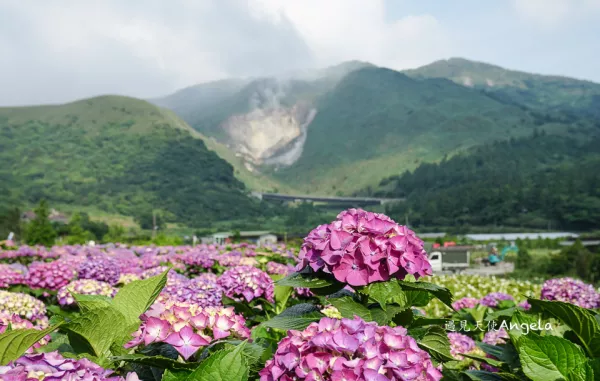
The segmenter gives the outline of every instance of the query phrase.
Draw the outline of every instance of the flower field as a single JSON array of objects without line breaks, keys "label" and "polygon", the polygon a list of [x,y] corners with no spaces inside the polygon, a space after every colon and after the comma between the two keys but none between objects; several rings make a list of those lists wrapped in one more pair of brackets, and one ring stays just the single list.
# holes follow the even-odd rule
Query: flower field
[{"label": "flower field", "polygon": [[341,213],[333,223],[316,227],[305,239],[299,251],[281,245],[265,247],[244,244],[165,247],[129,247],[117,244],[99,246],[21,247],[0,251],[0,381],[66,380],[238,381],[313,380],[352,381],[433,380],[596,380],[600,378],[600,293],[592,287],[574,279],[555,279],[542,283],[467,275],[433,276],[421,240],[409,229],[382,215],[351,209]]}]

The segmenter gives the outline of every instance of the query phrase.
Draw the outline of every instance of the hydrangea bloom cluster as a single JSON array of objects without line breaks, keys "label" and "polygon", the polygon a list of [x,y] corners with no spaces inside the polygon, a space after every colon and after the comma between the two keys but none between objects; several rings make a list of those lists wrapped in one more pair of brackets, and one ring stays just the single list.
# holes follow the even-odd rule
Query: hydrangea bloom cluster
[{"label": "hydrangea bloom cluster", "polygon": [[201,348],[208,345],[216,340],[227,338],[246,338],[250,337],[250,331],[245,325],[245,319],[240,315],[235,314],[234,308],[212,307],[203,308],[195,304],[170,301],[164,303],[155,303],[141,318],[143,322],[138,330],[133,335],[134,339],[127,344],[128,348],[143,344],[147,345],[157,342],[164,342],[170,344],[187,360]]},{"label": "hydrangea bloom cluster", "polygon": [[[35,325],[28,320],[22,318],[18,315],[0,311],[0,334],[4,333],[10,325],[11,329],[37,329],[41,330],[47,327],[44,325]],[[46,336],[32,346],[33,347],[28,348],[27,353],[33,353],[34,350],[48,344],[51,338],[50,335],[46,335]],[[43,321],[43,324],[46,324],[46,321]]]},{"label": "hydrangea bloom cluster", "polygon": [[75,300],[71,293],[87,295],[101,295],[109,297],[113,297],[118,290],[105,282],[98,281],[91,279],[80,279],[72,282],[58,290],[57,295],[59,304],[63,306],[75,304]]},{"label": "hydrangea bloom cluster", "polygon": [[248,302],[261,296],[270,302],[274,302],[274,282],[266,273],[252,266],[239,266],[228,270],[221,275],[217,281],[218,285],[222,288],[227,297],[238,300],[242,297]]},{"label": "hydrangea bloom cluster", "polygon": [[5,291],[0,291],[0,312],[11,314],[15,314],[30,321],[35,324],[40,325],[44,325],[47,323],[46,308],[43,302],[29,295],[21,293],[16,293]]},{"label": "hydrangea bloom cluster", "polygon": [[482,341],[487,344],[492,345],[494,345],[505,344],[509,338],[509,336],[505,329],[501,328],[497,330],[491,330],[487,332],[486,333]]},{"label": "hydrangea bloom cluster", "polygon": [[23,356],[12,362],[7,366],[0,366],[0,379],[8,381],[35,381],[39,380],[52,381],[140,381],[135,373],[129,373],[125,378],[117,376],[111,377],[112,371],[106,370],[98,365],[84,358],[79,360],[64,358],[59,352],[51,352]]},{"label": "hydrangea bloom cluster", "polygon": [[89,254],[86,260],[79,265],[78,276],[81,279],[92,279],[105,282],[111,285],[117,284],[120,278],[121,271],[117,261],[104,254]]},{"label": "hydrangea bloom cluster", "polygon": [[514,301],[514,298],[510,295],[503,293],[499,292],[495,292],[487,295],[480,300],[480,304],[490,307],[497,307],[500,301]]},{"label": "hydrangea bloom cluster", "polygon": [[450,345],[450,350],[451,354],[455,359],[459,360],[463,360],[465,357],[459,354],[464,353],[470,353],[476,349],[476,345],[474,340],[467,336],[456,332],[452,332],[448,334]]},{"label": "hydrangea bloom cluster", "polygon": [[75,270],[67,261],[57,260],[52,262],[35,262],[30,265],[25,283],[32,289],[38,289],[43,288],[53,290],[57,290],[70,282],[75,276]]},{"label": "hydrangea bloom cluster", "polygon": [[122,273],[119,280],[118,284],[124,284],[122,285],[128,284],[134,281],[139,280],[142,278],[138,275],[134,273]]},{"label": "hydrangea bloom cluster", "polygon": [[541,299],[546,300],[555,300],[574,304],[581,307],[591,309],[600,308],[600,294],[595,290],[593,286],[572,278],[558,278],[556,279],[550,279],[543,284],[541,294]]},{"label": "hydrangea bloom cluster", "polygon": [[266,270],[268,274],[275,275],[287,275],[294,270],[293,267],[279,263],[271,261],[269,261],[266,266]]},{"label": "hydrangea bloom cluster", "polygon": [[0,264],[0,288],[7,288],[13,285],[21,284],[24,279],[23,273],[19,271],[13,267],[9,265],[4,264]]},{"label": "hydrangea bloom cluster", "polygon": [[465,308],[473,308],[479,304],[479,300],[475,298],[468,297],[464,297],[452,303],[452,307],[457,311],[458,311]]},{"label": "hydrangea bloom cluster", "polygon": [[403,279],[408,274],[412,274],[417,278],[433,273],[421,240],[407,227],[399,225],[387,216],[358,209],[350,209],[339,214],[336,220],[327,225],[321,225],[314,229],[304,240],[299,256],[300,262],[297,267],[298,271],[309,265],[314,271],[321,270],[334,275],[336,279],[353,286],[361,286],[377,281],[386,281],[393,277]]},{"label": "hydrangea bloom cluster", "polygon": [[185,265],[198,269],[198,268],[207,269],[211,268],[214,264],[213,256],[210,252],[206,251],[191,251],[186,253],[179,256]]},{"label": "hydrangea bloom cluster", "polygon": [[253,258],[246,257],[234,254],[235,252],[231,253],[227,254],[216,257],[217,262],[223,267],[246,266],[255,266],[259,263]]},{"label": "hydrangea bloom cluster", "polygon": [[352,319],[337,319],[323,318],[317,323],[312,323],[303,331],[288,330],[288,335],[279,344],[273,359],[267,361],[265,368],[259,372],[260,381],[325,380],[337,381],[342,380],[350,381],[369,380],[377,381],[406,380],[427,380],[436,381],[442,378],[441,372],[433,366],[429,354],[420,348],[412,337],[408,336],[405,328],[399,326],[394,328],[379,326],[373,322],[368,323],[356,317]]},{"label": "hydrangea bloom cluster", "polygon": [[159,297],[159,301],[174,300],[180,302],[187,302],[196,304],[202,307],[214,306],[218,306],[222,305],[222,290],[215,280],[210,279],[210,277],[200,277],[184,281],[166,286],[161,293]]}]

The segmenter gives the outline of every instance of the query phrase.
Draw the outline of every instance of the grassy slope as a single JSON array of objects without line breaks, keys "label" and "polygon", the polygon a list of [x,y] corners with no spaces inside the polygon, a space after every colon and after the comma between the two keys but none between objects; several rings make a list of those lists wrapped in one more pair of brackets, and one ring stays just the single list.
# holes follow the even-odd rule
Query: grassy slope
[{"label": "grassy slope", "polygon": [[306,192],[330,194],[348,193],[371,186],[376,187],[382,178],[416,167],[419,163],[437,161],[444,157],[484,142],[531,134],[535,126],[535,118],[520,108],[499,102],[477,91],[466,88],[444,79],[414,80],[401,73],[382,68],[367,68],[348,74],[332,92],[325,95],[318,104],[318,113],[310,128],[302,158],[290,168],[278,172],[276,176]]},{"label": "grassy slope", "polygon": [[210,220],[235,218],[258,213],[258,205],[246,196],[243,184],[234,178],[232,167],[206,148],[202,140],[192,136],[190,127],[170,111],[163,110],[144,101],[125,97],[105,96],[80,101],[65,105],[0,109],[0,161],[4,164],[0,171],[0,178],[8,179],[12,199],[26,205],[45,198],[58,205],[78,205],[86,208],[93,207],[110,214],[130,215],[142,209],[161,209],[175,219],[198,225]]},{"label": "grassy slope", "polygon": [[482,89],[505,101],[518,103],[536,109],[596,118],[600,117],[600,84],[566,77],[534,74],[505,69],[494,65],[457,58],[446,60],[441,60],[419,68],[405,71],[409,76],[429,78],[446,78],[464,85],[468,80],[474,87]]}]

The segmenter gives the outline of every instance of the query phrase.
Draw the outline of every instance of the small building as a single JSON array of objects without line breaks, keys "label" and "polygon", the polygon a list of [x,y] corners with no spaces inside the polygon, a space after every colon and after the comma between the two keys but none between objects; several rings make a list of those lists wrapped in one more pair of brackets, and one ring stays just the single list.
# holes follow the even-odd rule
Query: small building
[{"label": "small building", "polygon": [[[260,246],[277,243],[277,236],[269,231],[243,231],[239,232],[240,241],[250,242],[254,243]],[[236,234],[233,232],[217,232],[208,237],[204,237],[201,239],[202,243],[226,244],[231,242],[233,238]]]},{"label": "small building", "polygon": [[[67,224],[69,221],[68,217],[62,213],[54,209],[51,209],[47,219],[51,222],[54,222],[62,224]],[[26,211],[21,214],[21,218],[24,222],[28,222],[35,219],[36,215],[34,211]]]}]

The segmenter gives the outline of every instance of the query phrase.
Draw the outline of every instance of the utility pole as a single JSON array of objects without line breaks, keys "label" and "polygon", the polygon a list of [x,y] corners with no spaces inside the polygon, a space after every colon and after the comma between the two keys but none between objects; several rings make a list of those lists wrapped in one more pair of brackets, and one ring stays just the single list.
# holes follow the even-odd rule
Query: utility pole
[{"label": "utility pole", "polygon": [[154,209],[152,213],[153,217],[153,224],[152,239],[154,239],[156,235],[157,226],[156,225],[156,215]]}]

